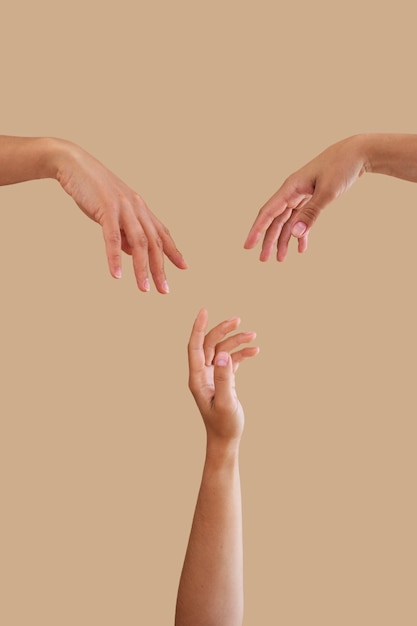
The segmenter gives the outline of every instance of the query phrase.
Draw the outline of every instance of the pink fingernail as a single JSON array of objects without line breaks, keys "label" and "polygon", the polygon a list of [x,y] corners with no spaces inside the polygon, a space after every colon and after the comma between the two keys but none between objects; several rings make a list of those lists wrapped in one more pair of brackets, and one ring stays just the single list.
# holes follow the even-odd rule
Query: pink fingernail
[{"label": "pink fingernail", "polygon": [[150,286],[149,279],[145,279],[144,283],[143,284],[145,291],[149,291],[150,290]]},{"label": "pink fingernail", "polygon": [[305,232],[307,228],[307,225],[303,222],[297,222],[294,226],[292,230],[292,235],[296,237],[298,237],[302,236]]},{"label": "pink fingernail", "polygon": [[224,354],[220,353],[216,356],[215,365],[222,367],[223,367],[227,366],[228,362],[228,356]]},{"label": "pink fingernail", "polygon": [[114,273],[114,277],[118,279],[121,278],[122,274],[122,270],[119,268],[117,268]]},{"label": "pink fingernail", "polygon": [[169,291],[169,286],[167,282],[168,281],[164,281],[162,286],[164,291],[166,292],[164,293],[169,293],[170,289]]}]

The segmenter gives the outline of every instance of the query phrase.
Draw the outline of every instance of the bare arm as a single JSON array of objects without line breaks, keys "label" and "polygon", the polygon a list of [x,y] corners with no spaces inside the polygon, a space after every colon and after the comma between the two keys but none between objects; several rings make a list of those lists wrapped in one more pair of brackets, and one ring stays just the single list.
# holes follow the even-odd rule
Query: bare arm
[{"label": "bare arm", "polygon": [[179,588],[175,624],[179,626],[241,626],[243,619],[243,560],[240,481],[239,472],[238,449],[213,455],[207,454],[199,493]]},{"label": "bare arm", "polygon": [[243,430],[244,416],[234,388],[234,373],[242,360],[258,353],[258,348],[242,348],[230,355],[229,351],[243,343],[250,341],[255,337],[255,333],[240,333],[225,339],[226,334],[235,329],[240,321],[236,318],[218,325],[204,337],[207,324],[207,312],[203,309],[197,317],[189,343],[190,387],[204,420],[207,434],[206,458],[190,536],[179,586],[175,622],[176,626],[241,626],[243,619],[243,560],[241,495],[239,469],[239,446]]},{"label": "bare arm", "polygon": [[304,252],[307,248],[309,231],[323,209],[350,188],[355,181],[366,172],[385,174],[417,183],[417,135],[407,134],[362,134],[350,137],[330,146],[306,165],[288,177],[280,188],[260,210],[244,244],[246,248],[252,248],[263,238],[260,260],[265,261],[269,259],[275,247],[277,261],[285,261],[291,236],[298,238],[298,252]]},{"label": "bare arm", "polygon": [[149,209],[143,199],[120,179],[90,154],[74,143],[61,139],[37,137],[32,138],[0,136],[0,185],[12,184],[35,179],[48,178],[56,179],[86,215],[101,225],[104,237],[109,269],[112,276],[119,279],[122,270],[121,255],[122,250],[132,256],[137,285],[141,291],[149,291],[149,269],[159,293],[167,293],[169,290],[164,269],[164,253],[178,268],[185,269],[187,265],[166,228]]},{"label": "bare arm", "polygon": [[7,185],[36,179],[47,178],[54,178],[56,174],[56,168],[53,161],[53,140],[46,138],[31,138],[0,136],[0,185]]}]

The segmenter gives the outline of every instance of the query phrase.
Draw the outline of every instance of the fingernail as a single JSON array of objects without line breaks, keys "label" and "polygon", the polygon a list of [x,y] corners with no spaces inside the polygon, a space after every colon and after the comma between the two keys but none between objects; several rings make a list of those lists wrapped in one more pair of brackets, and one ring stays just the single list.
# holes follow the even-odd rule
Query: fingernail
[{"label": "fingernail", "polygon": [[146,278],[143,284],[145,291],[149,291],[150,289],[150,285],[149,280],[150,279]]},{"label": "fingernail", "polygon": [[122,274],[122,272],[120,268],[117,268],[114,273],[114,277],[118,279],[121,278]]},{"label": "fingernail", "polygon": [[299,237],[303,235],[307,229],[307,225],[303,222],[297,222],[294,226],[292,230],[292,235],[296,237]]},{"label": "fingernail", "polygon": [[228,355],[221,353],[219,353],[216,357],[215,361],[215,365],[222,367],[223,367],[227,366],[228,362]]},{"label": "fingernail", "polygon": [[168,281],[164,281],[162,285],[162,287],[165,292],[165,293],[169,293],[169,286],[167,282]]}]

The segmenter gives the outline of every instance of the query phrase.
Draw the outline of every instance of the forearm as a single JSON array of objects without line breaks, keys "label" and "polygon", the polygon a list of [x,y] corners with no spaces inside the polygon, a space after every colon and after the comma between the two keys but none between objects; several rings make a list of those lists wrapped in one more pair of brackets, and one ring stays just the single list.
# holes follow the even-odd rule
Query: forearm
[{"label": "forearm", "polygon": [[367,134],[356,136],[361,143],[364,154],[366,171],[388,175],[407,180],[413,182],[417,182],[417,135],[411,134]]},{"label": "forearm", "polygon": [[64,149],[66,142],[62,140],[58,139],[43,137],[22,137],[0,136],[0,185],[7,185],[36,179],[49,178],[56,178],[57,174],[59,158]]},{"label": "forearm", "polygon": [[243,619],[243,560],[241,494],[238,458],[238,445],[222,450],[208,446],[202,479],[179,587],[175,622],[176,626],[241,626]]}]

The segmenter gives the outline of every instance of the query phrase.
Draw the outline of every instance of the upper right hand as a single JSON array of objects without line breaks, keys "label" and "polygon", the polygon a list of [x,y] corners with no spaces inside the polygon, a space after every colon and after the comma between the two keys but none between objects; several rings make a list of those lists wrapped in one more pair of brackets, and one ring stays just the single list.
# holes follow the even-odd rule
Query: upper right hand
[{"label": "upper right hand", "polygon": [[309,231],[320,213],[327,205],[345,192],[366,170],[366,160],[362,147],[361,136],[357,135],[343,140],[331,146],[303,167],[288,177],[280,188],[260,210],[244,244],[247,249],[253,248],[264,235],[260,257],[260,261],[266,261],[270,258],[275,245],[277,249],[276,256],[277,261],[285,261],[291,236],[298,238],[298,252],[304,252],[307,248]]}]

